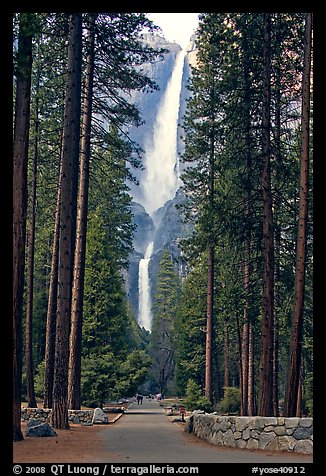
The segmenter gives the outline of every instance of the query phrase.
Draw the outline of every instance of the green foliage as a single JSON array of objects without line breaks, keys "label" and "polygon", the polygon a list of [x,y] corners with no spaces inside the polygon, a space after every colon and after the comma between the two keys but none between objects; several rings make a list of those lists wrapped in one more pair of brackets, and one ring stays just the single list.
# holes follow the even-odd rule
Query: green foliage
[{"label": "green foliage", "polygon": [[187,384],[186,391],[186,395],[184,401],[186,408],[190,411],[199,410],[203,410],[208,413],[212,411],[212,406],[208,399],[204,396],[200,387],[193,379],[189,379]]},{"label": "green foliage", "polygon": [[125,395],[127,396],[134,395],[144,382],[147,377],[149,369],[151,362],[151,358],[145,351],[141,350],[133,350],[127,357],[125,361],[120,364],[118,375],[118,380],[116,386],[116,391],[120,396]]},{"label": "green foliage", "polygon": [[240,388],[236,387],[224,387],[224,397],[218,402],[217,409],[218,412],[224,414],[235,413],[239,413],[240,411],[241,399]]},{"label": "green foliage", "polygon": [[135,394],[137,390],[145,381],[150,363],[150,358],[144,351],[138,350],[133,351],[125,357],[125,360],[121,361],[121,357],[117,358],[113,353],[109,351],[110,347],[108,345],[105,349],[97,349],[91,352],[82,359],[82,391],[83,403],[88,406],[101,406],[106,402]]},{"label": "green foliage", "polygon": [[309,372],[304,384],[303,395],[303,411],[304,415],[306,415],[310,417],[313,417],[313,376],[312,372]]},{"label": "green foliage", "polygon": [[89,222],[86,261],[83,336],[82,381],[82,396],[83,402],[89,405],[99,405],[110,399],[116,399],[129,393],[134,393],[135,389],[145,380],[150,360],[143,350],[137,350],[140,336],[135,330],[126,301],[119,263],[119,255],[115,252],[112,241],[108,238],[108,231],[101,208],[97,207],[96,211],[91,213]]},{"label": "green foliage", "polygon": [[37,368],[35,375],[34,384],[35,397],[38,399],[43,399],[44,395],[44,389],[45,369],[45,360],[41,361]]},{"label": "green foliage", "polygon": [[[86,273],[87,277],[85,306],[86,310],[85,339],[84,343],[88,349],[102,344],[109,345],[114,355],[129,351],[138,346],[143,346],[142,337],[138,335],[126,306],[126,299],[121,276],[121,267],[126,265],[132,242],[133,228],[126,177],[132,179],[127,163],[139,168],[139,147],[126,137],[125,129],[122,140],[118,131],[130,124],[136,125],[142,122],[140,112],[135,105],[128,102],[131,91],[150,91],[158,87],[140,66],[145,62],[157,59],[164,51],[157,51],[143,42],[140,32],[149,32],[155,29],[144,13],[106,13],[96,15],[95,71],[94,75],[93,108],[104,120],[94,120],[92,124],[91,145],[90,210],[100,215],[106,225],[90,231],[91,242],[88,251],[94,259]],[[37,156],[37,191],[34,284],[33,329],[34,362],[36,369],[43,360],[45,351],[45,329],[53,239],[54,221],[62,140],[64,91],[66,75],[68,22],[69,13],[18,14],[14,14],[14,74],[22,73],[23,65],[18,63],[17,46],[19,19],[28,34],[33,32],[33,52],[29,148],[29,157]],[[102,243],[106,240],[106,256],[99,250],[102,260],[97,260],[93,233],[101,233]],[[88,14],[83,14],[83,25],[86,31],[88,27]],[[36,373],[36,386],[41,385],[42,378]],[[117,322],[116,327],[109,321],[105,322],[108,316]],[[27,180],[31,181],[31,167],[29,167]],[[84,60],[88,51],[83,47]],[[90,316],[94,310],[95,316],[93,322]],[[94,291],[99,283],[99,293]],[[107,122],[111,126],[107,131]]]},{"label": "green foliage", "polygon": [[[197,39],[198,62],[192,76],[185,124],[186,140],[183,162],[191,166],[183,174],[185,202],[183,208],[186,219],[194,225],[194,233],[185,243],[183,250],[190,270],[181,291],[168,253],[163,254],[154,307],[152,350],[156,360],[153,370],[160,385],[166,385],[160,371],[166,370],[170,380],[176,379],[179,394],[183,396],[190,378],[197,385],[196,404],[206,405],[199,390],[204,384],[207,269],[205,252],[208,241],[214,237],[215,255],[215,300],[214,316],[216,327],[214,337],[215,397],[223,386],[223,329],[228,325],[230,340],[228,355],[233,385],[238,383],[238,335],[245,305],[255,328],[255,368],[258,368],[262,281],[261,176],[262,30],[263,13],[202,13]],[[106,119],[93,121],[92,128],[90,193],[85,286],[83,338],[83,394],[85,401],[96,404],[124,393],[133,392],[143,381],[148,365],[148,357],[144,351],[148,336],[141,333],[128,308],[122,276],[132,245],[131,199],[125,181],[132,178],[130,166],[140,167],[139,147],[119,133],[127,126],[141,124],[140,111],[126,100],[132,91],[149,91],[157,88],[152,79],[146,77],[144,63],[156,60],[162,53],[144,44],[140,34],[143,30],[152,31],[153,26],[143,13],[101,13],[96,18],[96,56],[94,82],[94,112]],[[36,396],[42,398],[44,375],[45,327],[58,177],[62,138],[68,14],[64,13],[14,14],[14,53],[17,48],[18,18],[34,33],[29,157],[33,157],[36,138],[38,143],[37,195],[34,282],[33,330]],[[275,245],[275,308],[279,333],[279,377],[280,393],[285,390],[292,309],[297,219],[300,147],[300,87],[302,68],[304,13],[272,13],[272,73],[271,162]],[[303,337],[304,391],[303,398],[306,412],[312,415],[313,313],[312,207],[310,205]],[[247,295],[243,288],[244,241],[250,237],[250,288]],[[228,386],[219,405],[227,411],[238,406],[237,391]],[[213,204],[209,199],[209,173],[213,165],[215,194]],[[14,57],[14,74],[22,73],[25,67]]]},{"label": "green foliage", "polygon": [[202,260],[198,260],[197,266],[194,266],[183,283],[177,314],[175,330],[176,382],[178,395],[181,396],[185,393],[188,380],[192,379],[200,386],[204,386],[205,358],[205,340],[207,277],[207,268]]},{"label": "green foliage", "polygon": [[[263,80],[262,62],[262,36],[264,15],[248,13],[205,13],[200,16],[200,24],[196,40],[198,62],[193,70],[189,88],[191,92],[185,117],[185,151],[181,159],[185,164],[182,180],[184,192],[187,198],[182,206],[185,219],[194,223],[194,234],[182,243],[191,271],[185,282],[178,320],[176,362],[178,391],[181,396],[188,378],[192,377],[198,384],[203,385],[204,343],[201,335],[205,330],[205,264],[204,257],[208,242],[214,242],[215,252],[214,362],[216,373],[214,393],[217,400],[223,386],[224,364],[228,362],[231,383],[236,386],[239,381],[239,350],[244,311],[254,325],[254,368],[259,369],[259,340],[262,310],[263,270],[262,195],[261,181],[262,171],[261,139]],[[300,147],[299,138],[301,75],[302,71],[304,14],[273,13],[271,17],[272,36],[271,55],[271,172],[273,203],[275,258],[273,265],[275,276],[275,317],[277,324],[279,343],[279,394],[284,393],[287,376],[291,321],[293,302],[294,270],[298,212]],[[312,336],[311,261],[308,257],[306,264],[306,275],[304,335],[307,340]],[[308,371],[312,370],[312,347],[302,355]],[[223,341],[223,330],[227,325],[230,343],[226,351]],[[210,175],[214,171],[214,201],[210,200]],[[312,231],[308,231],[308,256],[312,256]],[[195,282],[191,276],[193,272],[200,276],[197,296],[195,292]],[[249,279],[248,289],[244,289],[244,271]]]},{"label": "green foliage", "polygon": [[110,399],[119,397],[118,396],[115,390],[116,382],[116,371],[117,363],[112,352],[109,351],[108,345],[106,348],[97,349],[82,358],[82,368],[81,387],[83,404],[87,406],[103,406],[104,403]]},{"label": "green foliage", "polygon": [[174,351],[175,345],[174,341],[175,325],[178,303],[179,299],[180,281],[169,251],[164,248],[160,263],[160,266],[157,278],[157,288],[153,303],[153,317],[152,332],[150,336],[150,353],[152,357],[153,363],[151,371],[152,378],[157,384],[159,392],[166,393],[168,385],[173,383],[174,375]]}]

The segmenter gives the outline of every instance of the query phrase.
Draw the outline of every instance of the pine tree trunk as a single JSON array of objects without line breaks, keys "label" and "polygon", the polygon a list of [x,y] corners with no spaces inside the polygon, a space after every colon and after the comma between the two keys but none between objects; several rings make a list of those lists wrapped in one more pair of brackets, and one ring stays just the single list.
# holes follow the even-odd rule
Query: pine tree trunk
[{"label": "pine tree trunk", "polygon": [[206,337],[206,355],[205,378],[205,395],[210,402],[212,401],[212,359],[213,337],[213,311],[214,295],[213,297],[214,289],[214,247],[209,247],[208,252],[208,280],[207,303],[207,314]]},{"label": "pine tree trunk", "polygon": [[230,378],[229,357],[229,332],[228,325],[226,322],[224,325],[224,377],[224,387],[229,387],[230,385]]},{"label": "pine tree trunk", "polygon": [[254,375],[254,342],[253,325],[251,320],[249,323],[249,345],[248,354],[249,352],[248,359],[248,413],[247,411],[248,416],[252,416],[256,414],[255,401]]},{"label": "pine tree trunk", "polygon": [[[281,153],[281,73],[280,68],[277,64],[276,69],[275,115],[275,160],[276,164],[275,181],[275,187],[278,191],[280,187],[280,172],[282,164]],[[279,414],[279,317],[276,306],[274,314],[274,322],[273,363],[273,415],[278,418]],[[275,206],[274,221],[275,249],[275,302],[278,303],[280,299],[279,293],[280,273],[281,236],[280,217],[281,204],[279,203]]]},{"label": "pine tree trunk", "polygon": [[299,217],[297,244],[293,311],[289,370],[287,388],[287,394],[285,400],[285,415],[290,417],[294,416],[298,413],[297,406],[301,362],[302,342],[303,313],[304,307],[305,273],[306,244],[308,213],[309,151],[309,127],[310,105],[310,80],[311,58],[312,26],[312,14],[307,12],[306,20],[303,79],[302,82],[302,102],[301,125],[301,159],[300,182]]},{"label": "pine tree trunk", "polygon": [[253,152],[252,148],[251,131],[251,111],[252,105],[250,77],[250,71],[249,67],[250,63],[249,50],[247,32],[248,25],[247,24],[242,38],[243,60],[244,105],[245,147],[246,145],[246,176],[245,199],[246,203],[245,208],[245,235],[243,248],[244,258],[244,265],[243,269],[244,277],[243,283],[244,287],[244,308],[242,336],[241,340],[242,344],[241,375],[240,385],[241,391],[241,415],[248,415],[249,398],[250,360],[250,345],[249,341],[250,337],[250,330],[252,327],[250,309],[251,260],[251,237],[250,210],[252,198],[252,156]]},{"label": "pine tree trunk", "polygon": [[241,364],[242,367],[241,372],[242,376],[241,395],[241,415],[247,415],[248,411],[248,378],[249,350],[249,308],[249,296],[248,298],[249,290],[249,242],[250,241],[246,240],[244,246],[244,257],[245,261],[244,266],[244,292],[245,296],[244,311],[242,332],[241,345],[241,357],[242,355]]},{"label": "pine tree trunk", "polygon": [[55,354],[53,395],[52,423],[55,428],[64,429],[69,428],[68,415],[68,374],[70,321],[71,305],[72,250],[73,215],[76,206],[73,202],[74,172],[78,163],[79,152],[80,126],[81,60],[81,35],[82,29],[81,14],[71,14],[69,25],[68,60],[64,121],[62,161],[62,171],[60,217],[59,258],[58,281],[57,316],[56,331]]},{"label": "pine tree trunk", "polygon": [[21,388],[22,366],[22,329],[23,307],[24,278],[25,246],[27,202],[27,173],[29,130],[31,83],[32,55],[32,26],[33,14],[21,13],[20,17],[17,68],[17,83],[15,107],[15,118],[13,152],[13,441],[19,441],[23,439],[21,428]]},{"label": "pine tree trunk", "polygon": [[73,288],[72,319],[70,342],[69,375],[68,380],[68,392],[69,408],[74,409],[80,409],[81,401],[80,385],[81,373],[81,351],[84,284],[86,245],[87,219],[88,205],[89,175],[90,147],[92,105],[94,61],[94,34],[95,16],[90,14],[89,34],[88,38],[89,52],[87,56],[84,108],[83,114],[80,168],[80,181],[78,201],[78,209],[76,243],[74,271]]},{"label": "pine tree trunk", "polygon": [[262,320],[262,339],[260,369],[260,397],[258,413],[262,416],[271,416],[273,413],[273,327],[274,305],[274,250],[273,227],[271,181],[270,160],[270,111],[271,89],[270,83],[271,73],[271,14],[267,12],[264,16],[264,39],[263,62],[264,67],[263,88],[262,121],[262,148],[263,160],[262,183],[263,207],[263,293]]},{"label": "pine tree trunk", "polygon": [[28,259],[27,282],[27,299],[25,339],[26,380],[28,406],[32,408],[37,407],[34,388],[34,373],[33,350],[33,341],[32,337],[33,325],[33,291],[34,269],[35,234],[36,195],[37,179],[38,140],[38,131],[39,127],[38,116],[38,96],[36,102],[35,133],[34,155],[33,162],[32,184],[31,199],[31,211],[28,238]]},{"label": "pine tree trunk", "polygon": [[53,385],[54,369],[55,347],[56,325],[57,298],[58,280],[58,268],[59,246],[60,224],[60,212],[61,190],[62,173],[61,146],[60,144],[60,157],[58,181],[57,197],[53,241],[51,265],[51,270],[49,288],[46,327],[45,367],[44,398],[44,408],[52,408]]},{"label": "pine tree trunk", "polygon": [[[213,323],[214,301],[214,243],[215,239],[213,230],[211,230],[209,239],[208,250],[208,273],[207,296],[207,313],[206,336],[205,369],[205,396],[211,403],[213,398],[212,372],[213,354]],[[212,111],[211,124],[210,150],[209,153],[209,200],[210,212],[213,218],[214,209],[215,187],[215,145],[214,120],[215,122],[214,113]],[[213,85],[210,93],[211,99],[211,103],[214,104],[214,85]]]},{"label": "pine tree trunk", "polygon": [[248,321],[243,324],[241,344],[242,346],[241,356],[242,356],[241,364],[242,382],[241,389],[241,406],[240,413],[242,416],[247,415],[248,411],[247,405],[248,401],[248,380],[249,344],[249,330]]}]

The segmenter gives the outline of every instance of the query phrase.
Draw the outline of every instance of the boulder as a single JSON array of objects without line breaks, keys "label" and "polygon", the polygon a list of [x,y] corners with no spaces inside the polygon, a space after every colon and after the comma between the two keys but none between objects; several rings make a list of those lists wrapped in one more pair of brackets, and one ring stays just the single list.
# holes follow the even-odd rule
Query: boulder
[{"label": "boulder", "polygon": [[193,431],[193,416],[189,416],[191,417],[186,418],[186,421],[184,429],[185,432],[190,433]]},{"label": "boulder", "polygon": [[298,428],[297,427],[293,433],[293,437],[297,439],[297,440],[308,439],[313,433],[313,428],[312,426],[308,427],[300,426]]},{"label": "boulder", "polygon": [[30,419],[29,419],[27,423],[27,427],[28,429],[38,425],[41,423],[38,419],[32,418]]},{"label": "boulder", "polygon": [[297,442],[294,447],[294,452],[297,452],[307,454],[312,454],[313,452],[313,446],[312,441],[306,440],[301,440]]},{"label": "boulder", "polygon": [[94,411],[92,420],[92,424],[107,424],[109,421],[108,417],[101,408],[95,408]]},{"label": "boulder", "polygon": [[35,437],[51,437],[56,436],[56,433],[51,426],[47,423],[41,423],[37,422],[37,424],[34,424],[36,420],[34,420],[34,422],[32,426],[30,425],[30,421],[29,423],[27,431],[26,436]]}]

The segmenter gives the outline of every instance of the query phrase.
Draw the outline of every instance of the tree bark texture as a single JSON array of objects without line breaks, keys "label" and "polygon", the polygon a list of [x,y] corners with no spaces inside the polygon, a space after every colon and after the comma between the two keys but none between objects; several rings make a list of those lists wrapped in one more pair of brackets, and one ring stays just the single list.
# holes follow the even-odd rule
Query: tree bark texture
[{"label": "tree bark texture", "polygon": [[292,321],[291,342],[289,370],[287,388],[287,393],[285,401],[285,415],[291,417],[297,415],[297,404],[300,381],[300,375],[302,344],[302,335],[304,303],[305,277],[306,244],[308,213],[309,167],[309,130],[310,108],[310,80],[311,60],[312,38],[312,14],[307,12],[306,19],[304,57],[304,63],[302,83],[302,102],[301,125],[301,157],[300,180],[299,217],[297,242],[296,257],[296,264]]},{"label": "tree bark texture", "polygon": [[62,170],[60,218],[59,256],[58,279],[57,314],[56,331],[54,376],[53,395],[52,424],[55,428],[64,429],[69,428],[68,415],[68,372],[70,317],[71,307],[72,248],[73,218],[75,207],[73,201],[74,173],[78,166],[80,131],[80,103],[81,81],[81,14],[70,14],[69,32],[66,93],[65,103],[62,161]]},{"label": "tree bark texture", "polygon": [[242,40],[243,60],[244,109],[244,129],[246,153],[246,174],[245,197],[245,223],[243,252],[244,256],[243,275],[244,299],[243,320],[241,342],[240,384],[241,392],[241,407],[240,409],[241,415],[247,415],[249,411],[248,408],[253,389],[249,389],[252,370],[250,366],[253,362],[250,358],[250,333],[252,330],[252,324],[250,308],[251,264],[251,242],[250,217],[252,197],[252,162],[253,148],[251,136],[251,131],[252,127],[251,122],[252,96],[250,80],[250,50],[248,44],[248,36],[245,28]]},{"label": "tree bark texture", "polygon": [[44,408],[52,408],[54,368],[55,350],[56,322],[57,302],[58,278],[59,239],[60,233],[60,211],[61,191],[62,171],[61,148],[60,146],[60,151],[58,183],[57,198],[54,229],[53,240],[50,278],[48,298],[46,326],[45,368],[44,397]]},{"label": "tree bark texture", "polygon": [[21,388],[22,366],[22,326],[24,279],[25,245],[27,202],[27,173],[28,153],[31,85],[32,53],[32,33],[31,22],[34,14],[21,13],[20,17],[17,64],[17,84],[15,106],[15,118],[13,152],[13,440],[18,441],[23,439],[21,428]]},{"label": "tree bark texture", "polygon": [[229,331],[228,324],[229,323],[225,322],[224,327],[224,349],[223,347],[224,353],[224,360],[223,358],[224,364],[224,387],[229,387],[230,385],[230,377],[229,356]]},{"label": "tree bark texture", "polygon": [[[214,302],[214,233],[213,229],[210,233],[208,248],[208,264],[207,299],[207,313],[205,359],[205,397],[212,403],[213,395],[212,375],[213,359],[213,324]],[[209,204],[211,216],[213,216],[214,211],[215,183],[215,151],[214,116],[214,112],[212,112],[211,123],[212,131],[211,129],[209,160]],[[210,94],[212,103],[214,105],[214,88],[213,86]]]},{"label": "tree bark texture", "polygon": [[88,208],[89,174],[90,148],[91,127],[93,84],[94,62],[94,40],[95,34],[94,30],[95,20],[95,15],[90,15],[90,19],[88,39],[89,52],[87,56],[84,103],[82,127],[82,135],[80,165],[80,180],[78,200],[78,208],[76,242],[73,285],[72,318],[70,340],[69,374],[68,379],[68,392],[69,408],[74,409],[80,409],[81,401],[80,378],[81,380],[81,353],[84,283],[85,267],[86,245],[87,221]]},{"label": "tree bark texture", "polygon": [[248,408],[247,410],[248,416],[254,416],[256,413],[255,390],[255,383],[254,360],[254,341],[253,324],[251,319],[249,322],[249,345],[248,368]]},{"label": "tree bark texture", "polygon": [[262,317],[262,333],[260,371],[260,397],[258,413],[262,416],[271,416],[273,413],[273,329],[274,307],[274,250],[273,227],[272,201],[271,182],[270,159],[271,152],[270,143],[270,117],[271,87],[271,14],[267,12],[264,16],[264,36],[263,59],[264,70],[263,77],[262,131],[262,148],[263,160],[262,183],[263,211],[263,294]]},{"label": "tree bark texture", "polygon": [[35,233],[36,205],[37,170],[38,148],[38,131],[39,127],[38,118],[38,98],[36,98],[35,134],[34,154],[33,163],[32,181],[31,200],[31,208],[29,224],[28,240],[27,293],[27,301],[25,333],[25,351],[26,373],[27,401],[29,407],[33,408],[37,407],[34,388],[34,372],[33,349],[33,292],[34,270]]},{"label": "tree bark texture", "polygon": [[208,250],[208,279],[207,302],[207,314],[206,337],[206,354],[205,377],[205,395],[210,402],[212,401],[212,376],[213,334],[213,318],[214,296],[214,249],[211,245]]}]

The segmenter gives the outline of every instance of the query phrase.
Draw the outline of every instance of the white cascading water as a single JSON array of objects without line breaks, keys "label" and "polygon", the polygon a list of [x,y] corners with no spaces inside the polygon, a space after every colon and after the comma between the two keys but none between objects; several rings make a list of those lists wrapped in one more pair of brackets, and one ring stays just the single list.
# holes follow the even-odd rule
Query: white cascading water
[{"label": "white cascading water", "polygon": [[143,184],[144,200],[144,205],[147,212],[151,215],[158,209],[174,196],[178,186],[178,179],[179,163],[177,151],[177,131],[181,88],[184,59],[184,53],[182,49],[177,55],[174,67],[163,98],[158,111],[154,126],[153,142],[149,145],[145,146],[145,163],[146,173]]},{"label": "white cascading water", "polygon": [[[179,185],[179,161],[177,151],[177,137],[178,121],[180,98],[184,60],[184,52],[182,49],[177,55],[173,71],[160,105],[154,126],[153,140],[150,145],[145,146],[145,163],[146,173],[143,184],[144,199],[143,204],[147,212],[151,215],[168,201],[173,198]],[[153,241],[147,247],[144,258],[140,260],[139,267],[139,278],[138,282],[139,290],[139,303],[138,322],[140,326],[150,331],[151,330],[152,318],[150,288],[149,273],[149,264],[153,249]]]},{"label": "white cascading water", "polygon": [[151,323],[152,319],[151,310],[150,285],[149,278],[149,270],[148,268],[151,255],[152,255],[154,242],[150,242],[145,252],[144,258],[140,260],[139,265],[139,305],[138,322],[140,326],[148,330],[152,329],[151,328]]}]

